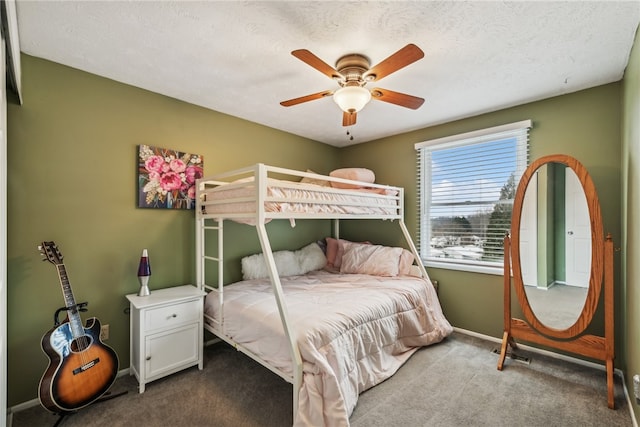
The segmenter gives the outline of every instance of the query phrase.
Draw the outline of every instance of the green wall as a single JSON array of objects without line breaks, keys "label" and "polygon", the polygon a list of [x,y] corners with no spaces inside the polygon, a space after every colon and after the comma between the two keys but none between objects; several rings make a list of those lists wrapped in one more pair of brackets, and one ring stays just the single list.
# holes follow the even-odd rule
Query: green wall
[{"label": "green wall", "polygon": [[[60,246],[76,301],[89,301],[89,311],[82,314],[84,319],[95,315],[104,324],[110,324],[110,338],[107,342],[119,355],[121,369],[129,367],[129,317],[123,312],[128,305],[124,295],[138,291],[137,265],[142,249],[148,248],[152,267],[151,290],[178,284],[191,283],[195,280],[195,255],[194,212],[136,208],[137,144],[146,144],[204,155],[204,174],[211,174],[260,162],[290,168],[309,168],[326,174],[338,164],[337,148],[285,133],[50,62],[24,55],[22,59],[24,104],[8,106],[8,406],[36,398],[38,383],[48,361],[40,346],[41,337],[53,324],[53,312],[64,303],[55,266],[41,261],[37,246],[42,240],[53,240]],[[289,245],[296,248],[330,233],[330,223],[317,228],[299,221],[294,234],[286,221],[277,221],[267,226],[277,234],[274,250]],[[260,251],[255,232],[251,227],[232,224],[229,234],[238,229],[227,253],[236,256],[236,278],[239,273],[239,256]]]},{"label": "green wall", "polygon": [[[623,152],[622,163],[623,175],[621,192],[623,196],[621,219],[623,230],[621,243],[623,264],[622,271],[623,285],[620,291],[623,295],[622,303],[616,307],[622,312],[624,321],[616,326],[622,330],[622,339],[623,353],[627,362],[625,370],[627,388],[633,396],[633,387],[632,378],[634,374],[640,374],[640,266],[638,262],[640,258],[640,226],[638,222],[640,215],[640,56],[640,33],[637,33],[623,81],[623,105],[622,128]],[[640,419],[640,405],[631,397],[636,419]]]},{"label": "green wall", "polygon": [[[408,229],[413,232],[417,229],[416,158],[414,143],[528,119],[534,121],[530,134],[531,160],[545,155],[559,153],[571,155],[583,163],[591,175],[598,191],[603,215],[604,231],[612,233],[614,241],[619,246],[621,237],[620,218],[621,195],[619,190],[621,177],[621,131],[620,127],[621,105],[621,83],[614,83],[562,96],[556,97],[511,108],[342,149],[341,154],[343,165],[359,165],[374,170],[379,181],[404,187],[406,192],[406,216]],[[503,336],[503,276],[431,268],[427,270],[432,278],[439,281],[439,294],[445,315],[454,326],[498,338]],[[363,227],[351,228],[344,226],[344,236],[364,240],[371,231]],[[620,283],[620,256],[617,255],[615,271],[617,307],[621,302]],[[588,331],[596,333],[604,333],[603,319],[597,314],[598,321]],[[617,349],[621,349],[621,329],[617,328]],[[615,324],[620,324],[622,317],[618,311]],[[398,240],[388,235],[386,241]],[[519,313],[519,308],[514,306],[515,314]]]}]

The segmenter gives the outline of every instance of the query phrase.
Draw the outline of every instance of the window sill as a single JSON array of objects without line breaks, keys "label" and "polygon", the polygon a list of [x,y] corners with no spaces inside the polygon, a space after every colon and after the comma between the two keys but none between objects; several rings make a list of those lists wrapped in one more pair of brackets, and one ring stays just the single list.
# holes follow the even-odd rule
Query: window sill
[{"label": "window sill", "polygon": [[479,265],[471,263],[457,262],[448,262],[430,259],[426,260],[423,260],[425,267],[462,271],[476,273],[478,273],[502,276],[504,272],[502,266],[494,266]]}]

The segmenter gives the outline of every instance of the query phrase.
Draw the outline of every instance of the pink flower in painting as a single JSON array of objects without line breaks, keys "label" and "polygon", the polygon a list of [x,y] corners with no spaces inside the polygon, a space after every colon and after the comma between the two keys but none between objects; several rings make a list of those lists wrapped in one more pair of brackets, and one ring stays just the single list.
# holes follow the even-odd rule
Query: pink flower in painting
[{"label": "pink flower in painting", "polygon": [[149,181],[154,181],[159,182],[161,178],[161,176],[159,172],[155,171],[149,171],[148,175],[149,179]]},{"label": "pink flower in painting", "polygon": [[190,199],[195,199],[196,195],[195,186],[190,186],[187,192],[187,197]]},{"label": "pink flower in painting", "polygon": [[160,156],[155,155],[147,158],[145,162],[145,168],[150,172],[161,172],[164,165],[164,158]]},{"label": "pink flower in painting", "polygon": [[186,168],[186,164],[180,159],[173,159],[169,162],[169,166],[172,171],[178,173],[184,172]]},{"label": "pink flower in painting", "polygon": [[186,168],[185,174],[186,178],[186,182],[191,185],[195,184],[196,179],[202,178],[203,175],[203,171],[201,167],[195,166],[190,166]]},{"label": "pink flower in painting", "polygon": [[161,177],[161,182],[160,184],[162,189],[168,192],[174,190],[178,190],[181,188],[182,182],[179,175],[173,172],[168,172]]}]

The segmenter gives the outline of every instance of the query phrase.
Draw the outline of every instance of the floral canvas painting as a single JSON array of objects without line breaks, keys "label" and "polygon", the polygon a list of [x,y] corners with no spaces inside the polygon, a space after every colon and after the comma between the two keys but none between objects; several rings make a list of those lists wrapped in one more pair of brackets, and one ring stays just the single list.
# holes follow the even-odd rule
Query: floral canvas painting
[{"label": "floral canvas painting", "polygon": [[140,145],[138,153],[138,206],[144,208],[193,209],[195,205],[195,181],[203,176],[203,159],[201,155],[185,153],[173,150],[145,145]]}]

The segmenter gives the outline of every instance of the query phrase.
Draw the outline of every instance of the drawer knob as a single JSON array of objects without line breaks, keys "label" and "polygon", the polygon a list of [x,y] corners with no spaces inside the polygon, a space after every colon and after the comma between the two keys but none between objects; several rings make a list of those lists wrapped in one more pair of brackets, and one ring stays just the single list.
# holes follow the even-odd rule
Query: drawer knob
[{"label": "drawer knob", "polygon": [[151,356],[148,356],[146,359],[148,362],[151,358]]},{"label": "drawer knob", "polygon": [[174,313],[172,316],[174,318],[178,317],[176,316],[178,315]]}]

